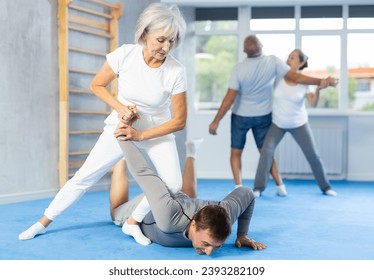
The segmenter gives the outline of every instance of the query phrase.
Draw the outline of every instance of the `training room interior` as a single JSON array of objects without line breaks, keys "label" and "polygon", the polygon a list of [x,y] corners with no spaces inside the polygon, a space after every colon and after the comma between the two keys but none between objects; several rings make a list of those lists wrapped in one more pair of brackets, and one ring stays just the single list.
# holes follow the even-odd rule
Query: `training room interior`
[{"label": "training room interior", "polygon": [[[0,259],[22,260],[27,259],[155,259],[239,259],[319,259],[370,260],[374,258],[373,235],[374,159],[374,6],[372,0],[287,0],[246,1],[172,0],[157,1],[143,0],[51,0],[0,1],[0,117],[1,121],[0,144]],[[205,199],[221,199],[234,188],[230,162],[230,111],[221,121],[217,136],[210,135],[208,129],[226,92],[229,76],[234,64],[244,59],[242,43],[247,34],[256,34],[263,43],[265,55],[273,54],[283,59],[295,48],[303,49],[309,57],[309,68],[303,73],[321,77],[333,76],[339,79],[338,85],[323,92],[317,108],[308,108],[309,120],[317,146],[337,196],[328,198],[322,194],[300,149],[289,135],[282,139],[274,157],[290,194],[284,198],[276,197],[273,179],[257,202],[250,228],[250,235],[269,246],[262,252],[234,248],[234,234],[221,249],[210,257],[197,255],[192,248],[165,248],[159,245],[140,246],[110,221],[108,192],[111,178],[110,171],[77,203],[60,216],[48,229],[47,233],[27,241],[18,241],[18,234],[37,221],[60,188],[78,170],[104,128],[103,122],[111,109],[89,91],[88,84],[105,59],[105,54],[126,43],[133,43],[136,20],[143,9],[153,1],[178,5],[187,23],[186,39],[172,54],[186,67],[188,82],[188,117],[185,129],[175,133],[182,171],[186,155],[185,140],[199,137],[204,138],[197,155],[198,196]],[[243,184],[252,188],[259,156],[252,134],[248,133],[247,142],[242,159]],[[139,194],[140,190],[129,173],[131,185],[130,195]],[[85,9],[97,12],[84,20]],[[116,85],[112,84],[111,92],[116,95]],[[102,25],[91,17],[100,17]]]}]

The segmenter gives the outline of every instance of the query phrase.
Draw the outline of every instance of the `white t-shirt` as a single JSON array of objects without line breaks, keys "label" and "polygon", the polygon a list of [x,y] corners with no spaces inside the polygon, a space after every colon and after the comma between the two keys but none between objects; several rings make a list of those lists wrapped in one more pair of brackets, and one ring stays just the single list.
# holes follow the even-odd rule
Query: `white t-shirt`
[{"label": "white t-shirt", "polygon": [[[145,63],[142,52],[142,46],[135,44],[124,44],[106,56],[108,63],[112,69],[118,76],[118,100],[125,105],[137,105],[137,112],[141,115],[141,120],[134,123],[134,127],[142,122],[147,120],[156,125],[160,124],[171,118],[170,106],[172,95],[186,92],[187,88],[187,81],[185,69],[183,65],[170,55],[167,56],[163,64],[157,68],[151,68]],[[117,112],[113,111],[104,122],[107,124],[118,124]]]},{"label": "white t-shirt", "polygon": [[309,86],[305,85],[299,84],[293,86],[286,83],[284,79],[281,79],[275,88],[273,101],[272,122],[276,125],[281,128],[288,129],[300,127],[308,122],[308,114],[305,106],[305,102],[306,94],[310,93]]},{"label": "white t-shirt", "polygon": [[263,55],[255,58],[246,58],[242,62],[237,64],[233,69],[229,83],[229,88],[239,91],[233,104],[232,111],[234,114],[246,117],[259,116],[266,115],[270,113],[272,109],[272,94],[275,78],[282,78],[286,75],[290,68],[287,64],[277,57],[273,55],[267,56]]}]

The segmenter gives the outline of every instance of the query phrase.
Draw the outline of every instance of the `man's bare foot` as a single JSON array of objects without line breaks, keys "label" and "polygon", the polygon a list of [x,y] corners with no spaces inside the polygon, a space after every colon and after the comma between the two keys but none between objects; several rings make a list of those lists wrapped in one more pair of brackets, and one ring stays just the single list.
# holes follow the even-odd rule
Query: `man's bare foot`
[{"label": "man's bare foot", "polygon": [[240,235],[242,236],[238,236],[235,243],[235,246],[238,248],[242,247],[242,246],[251,248],[255,250],[262,250],[266,248],[267,246],[264,244],[251,239],[248,236],[244,235]]}]

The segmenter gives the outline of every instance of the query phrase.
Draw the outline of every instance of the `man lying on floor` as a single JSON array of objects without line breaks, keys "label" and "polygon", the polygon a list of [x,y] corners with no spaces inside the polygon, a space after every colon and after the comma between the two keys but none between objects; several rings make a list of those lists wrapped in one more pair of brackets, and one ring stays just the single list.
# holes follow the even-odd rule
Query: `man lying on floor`
[{"label": "man lying on floor", "polygon": [[[235,244],[238,248],[243,246],[258,250],[265,249],[266,245],[249,238],[247,234],[254,207],[255,200],[251,189],[244,187],[236,188],[221,201],[214,201],[192,198],[186,195],[196,182],[193,163],[194,156],[187,158],[186,169],[184,173],[184,185],[181,192],[174,194],[170,193],[166,185],[149,166],[143,155],[131,141],[119,141],[129,170],[147,198],[152,211],[148,213],[139,226],[144,235],[152,241],[164,246],[181,247],[188,247],[193,246],[198,254],[204,254],[211,255],[213,251],[219,249],[231,233],[232,224],[238,221],[237,238]],[[143,193],[135,198],[116,207],[111,207],[112,219],[116,225],[122,226],[142,198]],[[119,198],[117,193],[115,198]]]}]

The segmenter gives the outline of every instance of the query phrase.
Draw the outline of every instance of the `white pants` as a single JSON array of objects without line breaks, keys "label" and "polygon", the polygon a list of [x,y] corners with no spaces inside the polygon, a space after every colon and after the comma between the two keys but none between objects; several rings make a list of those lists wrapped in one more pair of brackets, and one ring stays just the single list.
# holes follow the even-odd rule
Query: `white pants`
[{"label": "white pants", "polygon": [[[115,125],[106,125],[103,132],[88,156],[85,162],[72,178],[66,182],[45,211],[44,215],[49,219],[53,220],[65,210],[82,197],[84,193],[102,178],[108,171],[112,167],[123,158],[123,153],[113,133],[116,127]],[[148,155],[155,168],[158,175],[166,184],[171,192],[175,193],[181,189],[182,185],[182,178],[178,154],[175,141],[175,136],[172,134],[161,137],[134,143]],[[148,202],[145,197],[132,214],[133,218],[140,222],[150,210]]]}]

